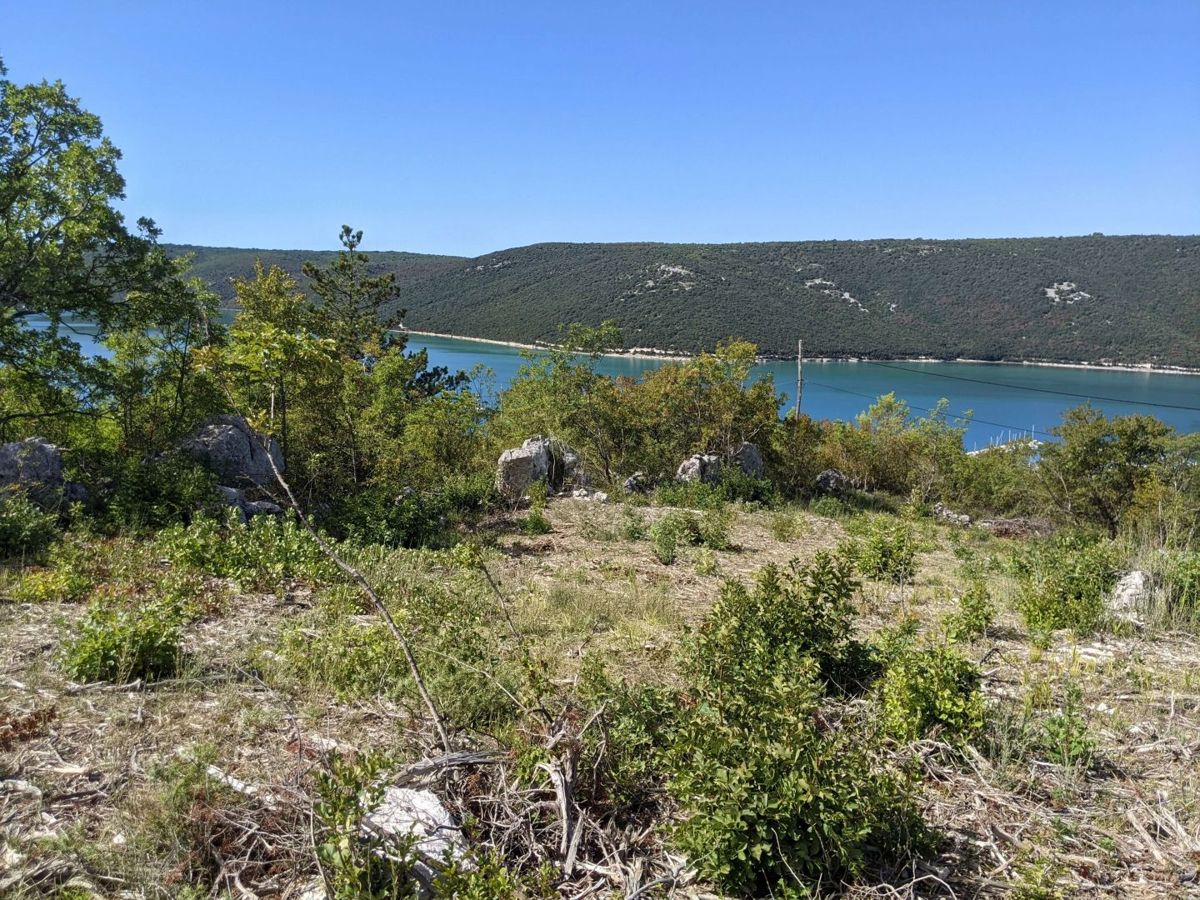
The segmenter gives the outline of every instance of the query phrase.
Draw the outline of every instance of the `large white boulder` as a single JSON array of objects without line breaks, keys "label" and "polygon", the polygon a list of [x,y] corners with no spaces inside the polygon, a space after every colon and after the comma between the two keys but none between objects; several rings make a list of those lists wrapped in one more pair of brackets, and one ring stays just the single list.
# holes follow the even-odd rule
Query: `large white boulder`
[{"label": "large white boulder", "polygon": [[764,474],[764,464],[760,450],[755,444],[743,441],[733,453],[733,461],[744,474],[756,479],[761,479]]},{"label": "large white boulder", "polygon": [[677,470],[676,480],[685,483],[698,481],[708,484],[718,484],[721,479],[721,460],[716,454],[695,454],[682,462]]},{"label": "large white boulder", "polygon": [[60,449],[44,437],[31,437],[24,440],[0,445],[0,487],[15,487],[31,491],[44,488],[57,489],[63,486],[62,457]]},{"label": "large white boulder", "polygon": [[243,417],[237,416],[219,416],[205,423],[180,444],[182,450],[211,469],[223,484],[241,486],[251,483],[257,485],[273,484],[276,480],[271,464],[272,459],[280,472],[284,472],[284,459],[278,443],[272,438],[268,439],[251,429]]},{"label": "large white boulder", "polygon": [[1116,619],[1138,627],[1143,625],[1141,614],[1149,602],[1152,588],[1150,577],[1144,571],[1134,570],[1124,574],[1117,582],[1108,600],[1108,612]]},{"label": "large white boulder", "polygon": [[496,479],[495,483],[497,490],[503,497],[511,502],[519,501],[536,481],[549,479],[553,459],[550,441],[539,436],[526,440],[521,447],[508,449],[502,452],[497,462]]}]

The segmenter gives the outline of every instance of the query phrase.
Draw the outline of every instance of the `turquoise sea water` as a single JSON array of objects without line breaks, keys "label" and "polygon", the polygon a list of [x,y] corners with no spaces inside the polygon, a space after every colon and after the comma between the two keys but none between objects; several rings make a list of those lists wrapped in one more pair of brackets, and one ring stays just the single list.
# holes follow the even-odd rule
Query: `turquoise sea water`
[{"label": "turquoise sea water", "polygon": [[[850,419],[863,410],[878,396],[893,391],[919,414],[945,397],[954,417],[972,412],[964,442],[968,449],[1031,431],[1040,437],[1061,419],[1062,412],[1089,397],[1109,415],[1151,413],[1182,431],[1200,431],[1200,376],[998,364],[915,362],[873,363],[861,362],[805,362],[802,410],[814,418]],[[518,348],[470,340],[412,335],[409,349],[427,349],[431,364],[468,372],[483,367],[474,385],[488,398],[505,387],[526,360]],[[796,390],[796,368],[794,360],[762,363],[755,369],[755,377],[773,377],[777,391],[788,396],[781,409],[793,407]],[[662,360],[630,357],[606,357],[598,360],[598,368],[606,374],[638,377],[663,364]],[[89,328],[80,326],[72,336],[92,352],[105,352],[88,334]]]}]

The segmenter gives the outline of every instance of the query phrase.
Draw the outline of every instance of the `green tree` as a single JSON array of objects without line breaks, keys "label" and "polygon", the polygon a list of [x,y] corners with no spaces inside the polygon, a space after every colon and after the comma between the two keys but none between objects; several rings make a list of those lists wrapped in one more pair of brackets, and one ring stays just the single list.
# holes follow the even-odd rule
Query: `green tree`
[{"label": "green tree", "polygon": [[[78,345],[61,334],[76,318],[95,323],[104,331],[122,324],[129,309],[124,292],[149,289],[171,273],[171,266],[155,243],[159,233],[150,219],[140,219],[132,233],[114,204],[124,198],[125,183],[117,168],[121,153],[103,134],[100,119],[82,108],[59,81],[22,85],[12,82],[0,62],[0,364],[8,368],[3,378],[21,391],[22,403],[0,405],[0,431],[17,421],[69,416],[89,409],[95,371],[79,353]],[[48,327],[30,329],[27,322]]]},{"label": "green tree", "polygon": [[304,275],[310,279],[312,292],[322,301],[315,312],[318,332],[336,342],[340,355],[354,359],[376,354],[385,349],[404,350],[405,337],[394,332],[402,323],[406,311],[398,306],[399,294],[395,273],[389,272],[373,275],[367,256],[358,249],[363,237],[362,231],[343,224],[339,239],[344,248],[329,265],[323,267],[306,261],[302,269]]},{"label": "green tree", "polygon": [[1053,506],[1064,516],[1079,523],[1100,525],[1112,538],[1116,536],[1126,511],[1133,505],[1139,487],[1158,476],[1174,434],[1173,429],[1151,416],[1138,415],[1109,418],[1088,403],[1065,412],[1063,423],[1052,430],[1059,441],[1045,444],[1038,470],[1040,481]]},{"label": "green tree", "polygon": [[123,326],[110,331],[105,341],[113,357],[96,361],[95,366],[104,391],[103,411],[117,421],[121,430],[121,448],[149,452],[161,450],[202,417],[224,409],[225,404],[216,387],[196,366],[195,350],[225,339],[218,313],[219,298],[199,278],[188,278],[188,260],[173,260],[173,273],[147,289],[128,292]]}]

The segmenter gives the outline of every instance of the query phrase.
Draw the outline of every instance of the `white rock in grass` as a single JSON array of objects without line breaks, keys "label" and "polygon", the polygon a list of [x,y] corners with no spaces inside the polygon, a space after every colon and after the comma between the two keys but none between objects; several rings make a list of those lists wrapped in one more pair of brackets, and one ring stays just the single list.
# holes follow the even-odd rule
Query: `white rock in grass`
[{"label": "white rock in grass", "polygon": [[498,459],[495,482],[497,491],[509,501],[515,501],[523,497],[533,483],[549,478],[552,462],[551,446],[550,441],[540,437],[527,439],[520,448],[513,448],[505,450]]},{"label": "white rock in grass", "polygon": [[1150,590],[1150,579],[1144,571],[1134,570],[1125,574],[1118,580],[1108,601],[1108,610],[1113,617],[1139,627],[1144,624],[1140,617],[1140,613],[1149,598]]},{"label": "white rock in grass", "polygon": [[694,454],[679,465],[676,476],[677,481],[685,483],[698,481],[707,484],[718,484],[721,479],[721,462],[719,457],[714,454]]},{"label": "white rock in grass", "polygon": [[432,871],[422,871],[420,861],[439,867],[450,861],[463,861],[467,854],[467,842],[460,829],[436,795],[429,791],[392,786],[387,788],[380,803],[363,818],[363,829],[372,836],[403,842],[411,838],[413,852],[418,858],[417,870],[423,881],[432,876]]},{"label": "white rock in grass", "polygon": [[272,438],[267,438],[254,431],[242,417],[225,415],[213,418],[201,426],[191,435],[180,443],[180,448],[190,456],[208,466],[221,480],[236,486],[274,484],[275,477],[271,462],[281,473],[284,469],[284,459],[278,443]]}]

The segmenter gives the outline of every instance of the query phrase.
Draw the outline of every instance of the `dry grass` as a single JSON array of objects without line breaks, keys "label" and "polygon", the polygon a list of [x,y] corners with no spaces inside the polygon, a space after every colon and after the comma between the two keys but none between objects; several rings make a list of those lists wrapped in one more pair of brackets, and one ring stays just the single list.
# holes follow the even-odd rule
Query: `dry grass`
[{"label": "dry grass", "polygon": [[[987,738],[964,756],[934,743],[921,744],[927,817],[948,836],[938,856],[912,872],[912,884],[858,890],[873,896],[1176,897],[1200,894],[1200,642],[1186,634],[1148,633],[1101,637],[1078,644],[1061,634],[1047,651],[1035,650],[1006,600],[1012,585],[991,576],[1000,616],[984,638],[967,649],[981,664],[993,715]],[[342,702],[318,688],[284,689],[259,673],[283,629],[320,601],[301,589],[284,595],[235,595],[211,616],[186,627],[188,662],[179,678],[153,686],[73,686],[54,665],[61,630],[81,613],[75,604],[0,605],[0,894],[48,896],[70,881],[103,896],[168,896],[180,853],[149,839],[163,805],[162,767],[172,760],[206,753],[218,770],[281,795],[299,790],[315,759],[296,738],[344,748],[400,747],[415,755],[422,752],[410,710],[381,698]],[[499,539],[500,558],[487,564],[513,607],[515,625],[569,679],[589,651],[634,679],[664,678],[681,630],[700,621],[725,577],[747,578],[768,562],[806,561],[847,537],[839,522],[796,512],[795,535],[782,542],[772,512],[739,512],[732,527],[735,550],[715,552],[717,574],[699,575],[688,552],[670,567],[656,561],[649,541],[624,539],[619,506],[562,500],[549,505],[553,533],[536,539],[509,534]],[[914,615],[927,635],[937,635],[963,584],[946,528],[931,528],[913,585],[866,584],[861,593],[861,631],[871,633]],[[1068,681],[1082,689],[1082,713],[1096,752],[1090,765],[1057,765],[1037,751],[1035,738],[1061,707]],[[293,896],[316,872],[304,840],[274,840],[290,870],[258,875],[262,896]],[[981,537],[972,546],[980,556],[1004,552],[1005,542]],[[250,807],[237,807],[257,829],[272,827]],[[424,578],[444,578],[414,556],[410,566]],[[649,524],[667,511],[648,507],[642,513]]]}]

